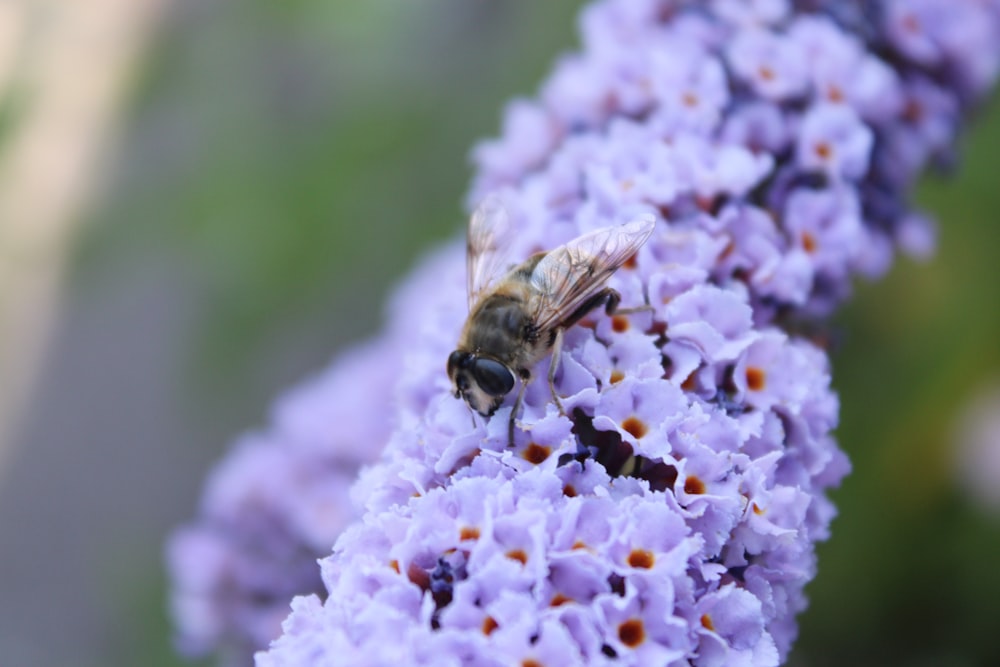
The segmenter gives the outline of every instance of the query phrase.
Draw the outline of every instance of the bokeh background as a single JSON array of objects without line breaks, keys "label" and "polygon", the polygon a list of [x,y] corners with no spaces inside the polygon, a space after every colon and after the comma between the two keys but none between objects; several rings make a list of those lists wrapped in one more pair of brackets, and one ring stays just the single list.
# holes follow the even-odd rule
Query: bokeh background
[{"label": "bokeh background", "polygon": [[[0,0],[0,666],[189,665],[172,652],[162,561],[162,542],[169,529],[193,515],[204,475],[235,435],[264,423],[271,399],[322,366],[345,345],[377,330],[386,293],[427,248],[462,231],[462,197],[470,176],[467,154],[474,141],[495,133],[504,102],[532,92],[558,53],[575,45],[574,17],[581,0],[544,3],[521,0],[339,1],[335,0]],[[820,547],[820,576],[807,589],[812,600],[791,662],[802,665],[1000,665],[1000,298],[1000,102],[999,97],[983,109],[962,142],[957,173],[926,180],[915,195],[940,221],[939,251],[930,262],[898,261],[885,280],[862,285],[834,323],[834,380],[842,401],[841,441],[855,469],[834,497],[840,509],[832,540]],[[993,477],[987,461],[969,453],[993,447]]]}]

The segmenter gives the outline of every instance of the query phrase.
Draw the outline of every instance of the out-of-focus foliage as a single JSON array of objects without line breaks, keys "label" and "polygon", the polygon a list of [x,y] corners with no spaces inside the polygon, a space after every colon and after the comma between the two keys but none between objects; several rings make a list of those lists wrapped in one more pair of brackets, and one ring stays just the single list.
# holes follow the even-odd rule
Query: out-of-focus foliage
[{"label": "out-of-focus foliage", "polygon": [[[503,102],[532,89],[557,54],[572,43],[573,16],[580,2],[547,3],[444,0],[420,3],[388,2],[184,0],[170,10],[138,75],[118,165],[84,248],[81,276],[93,262],[163,246],[208,285],[187,381],[206,411],[245,395],[258,353],[280,338],[310,341],[317,364],[340,343],[375,329],[383,295],[423,248],[461,229],[460,199],[468,183],[467,151],[475,140],[494,133]],[[939,252],[929,265],[902,261],[878,284],[864,285],[842,315],[833,372],[843,406],[839,441],[852,457],[855,471],[834,496],[840,510],[831,541],[820,547],[819,578],[807,589],[812,600],[792,662],[798,665],[1000,665],[995,629],[1000,582],[991,554],[1000,553],[1000,517],[988,516],[968,502],[952,473],[950,437],[956,415],[977,389],[1000,378],[1000,282],[997,278],[1000,196],[994,165],[1000,152],[1000,100],[973,130],[955,178],[927,182],[917,195],[940,219]],[[129,651],[149,664],[173,664],[162,625],[136,628]],[[163,606],[159,591],[144,595],[149,611]]]},{"label": "out-of-focus foliage", "polygon": [[530,91],[554,54],[571,42],[574,6],[535,7],[526,3],[459,2],[447,0],[416,4],[392,2],[196,2],[180,1],[164,25],[137,82],[123,159],[108,204],[96,214],[103,226],[89,253],[134,251],[136,244],[170,241],[195,270],[209,274],[211,311],[199,365],[238,374],[268,337],[300,325],[307,318],[337,343],[375,328],[381,296],[410,263],[419,250],[461,228],[461,199],[468,182],[467,152],[476,139],[494,130],[502,104],[516,91]]}]

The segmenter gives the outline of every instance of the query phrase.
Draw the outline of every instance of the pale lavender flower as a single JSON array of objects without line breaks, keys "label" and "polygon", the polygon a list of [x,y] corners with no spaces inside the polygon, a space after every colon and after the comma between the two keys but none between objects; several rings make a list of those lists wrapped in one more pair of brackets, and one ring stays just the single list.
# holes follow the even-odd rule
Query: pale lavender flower
[{"label": "pale lavender flower", "polygon": [[[263,440],[289,456],[288,469],[262,484],[264,515],[276,514],[285,533],[266,533],[282,549],[334,547],[320,563],[323,587],[295,599],[282,636],[256,658],[259,665],[777,665],[786,657],[796,634],[795,615],[807,606],[802,588],[816,574],[815,542],[827,538],[834,508],[825,495],[850,469],[832,436],[839,411],[824,350],[788,329],[785,323],[825,316],[848,295],[854,275],[879,275],[897,247],[925,254],[931,236],[924,218],[908,209],[913,176],[949,153],[962,116],[993,80],[1000,52],[1000,5],[967,0],[942,25],[924,25],[954,1],[902,0],[897,2],[605,0],[589,4],[581,17],[582,51],[563,57],[536,99],[511,104],[500,137],[478,147],[471,204],[490,194],[502,198],[516,231],[512,253],[523,258],[591,230],[644,215],[657,221],[650,240],[610,280],[626,307],[648,305],[649,311],[610,317],[597,312],[567,331],[554,383],[566,413],[559,413],[543,379],[528,386],[511,444],[506,433],[512,398],[489,420],[474,417],[453,395],[443,367],[467,315],[463,247],[454,243],[429,260],[398,297],[380,353],[361,357],[375,369],[392,366],[369,391],[356,392],[349,416],[329,402],[295,400],[299,424],[323,424],[283,440],[282,419]],[[227,581],[219,552],[253,553],[254,519],[215,498],[253,496],[259,467],[252,464],[207,496],[201,544],[177,547],[177,580],[198,592]],[[359,442],[370,452],[385,445],[380,462],[364,468],[350,495],[363,514],[333,541],[334,528],[310,536],[311,506],[325,497],[289,483],[321,453],[356,466]],[[179,613],[182,627],[243,628],[237,617],[212,608]],[[242,546],[232,548],[207,519],[217,513],[228,519]],[[323,430],[335,436],[306,456],[293,444]],[[271,562],[244,568],[273,591]],[[342,419],[371,430],[340,432]],[[975,23],[972,40],[954,38]],[[545,378],[548,358],[533,373]]]},{"label": "pale lavender flower", "polygon": [[819,104],[813,106],[802,118],[797,150],[798,166],[804,171],[821,171],[834,181],[843,179],[858,180],[868,171],[869,155],[875,138],[871,130],[849,106],[838,104]]},{"label": "pale lavender flower", "polygon": [[[377,459],[392,428],[392,421],[377,414],[387,400],[386,387],[396,383],[408,325],[404,318],[377,340],[349,351],[327,369],[286,394],[276,405],[269,426],[264,430],[244,436],[209,476],[197,520],[176,531],[168,546],[168,567],[174,583],[171,604],[178,629],[178,645],[183,653],[197,656],[222,647],[231,663],[244,664],[252,653],[277,636],[291,595],[323,590],[315,559],[327,554],[336,537],[357,514],[349,500],[349,489],[361,466]],[[395,295],[393,312],[403,313],[439,279],[441,272],[433,264],[423,276],[417,275]]]},{"label": "pale lavender flower", "polygon": [[750,86],[754,93],[767,100],[778,102],[791,101],[805,94],[808,82],[807,62],[803,43],[793,39],[792,35],[764,29],[738,30],[726,53],[729,64],[737,79]]},{"label": "pale lavender flower", "polygon": [[353,350],[328,369],[287,394],[276,405],[269,428],[244,436],[209,476],[197,519],[175,531],[168,544],[167,562],[172,581],[171,606],[177,629],[177,645],[182,654],[193,656],[219,651],[227,664],[246,664],[254,652],[278,636],[292,596],[323,590],[316,563],[355,515],[347,492],[361,465],[376,459],[392,427],[388,420],[373,417],[384,400],[383,389],[395,378],[401,348],[391,333]]}]

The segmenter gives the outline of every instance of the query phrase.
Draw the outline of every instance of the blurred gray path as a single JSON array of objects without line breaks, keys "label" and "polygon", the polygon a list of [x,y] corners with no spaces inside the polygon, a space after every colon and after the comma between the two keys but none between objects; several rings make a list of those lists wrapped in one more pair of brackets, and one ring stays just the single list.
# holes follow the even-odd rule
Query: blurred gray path
[{"label": "blurred gray path", "polygon": [[201,474],[222,442],[201,448],[190,446],[197,432],[178,412],[176,372],[193,312],[193,281],[178,267],[161,262],[150,265],[117,268],[115,276],[102,276],[101,286],[86,292],[71,290],[35,393],[0,481],[0,592],[0,665],[21,667],[110,663],[119,649],[121,626],[142,622],[121,613],[136,602],[131,584],[141,588],[156,577],[162,535],[178,517],[191,510]]},{"label": "blurred gray path", "polygon": [[39,381],[0,477],[0,667],[25,667],[187,664],[171,652],[163,589],[163,541],[171,529],[194,515],[206,474],[238,433],[265,423],[269,404],[281,391],[322,367],[339,346],[378,325],[380,304],[363,310],[358,303],[381,304],[383,297],[362,291],[331,293],[327,313],[353,312],[350,324],[295,318],[259,351],[250,370],[241,369],[236,379],[212,377],[194,366],[210,307],[206,278],[172,254],[142,251],[116,254],[104,264],[87,266],[82,280],[66,289],[65,301]]}]

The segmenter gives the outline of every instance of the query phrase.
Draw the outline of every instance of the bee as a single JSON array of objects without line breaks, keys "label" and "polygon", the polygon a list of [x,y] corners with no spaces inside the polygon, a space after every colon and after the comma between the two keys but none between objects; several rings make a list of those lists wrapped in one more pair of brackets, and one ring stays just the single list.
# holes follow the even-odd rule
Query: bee
[{"label": "bee", "polygon": [[488,197],[470,217],[467,241],[467,268],[469,313],[455,350],[449,356],[446,369],[456,398],[462,398],[470,409],[485,417],[491,417],[520,379],[520,386],[508,423],[509,442],[513,444],[514,422],[535,365],[551,352],[552,357],[547,377],[552,397],[561,414],[566,414],[553,384],[565,330],[602,305],[608,315],[649,309],[649,305],[632,309],[619,309],[620,294],[605,284],[612,274],[641,248],[653,231],[654,219],[651,214],[619,226],[610,226],[584,234],[553,250],[536,253],[518,265],[508,261],[510,231],[504,206],[497,197]]}]

